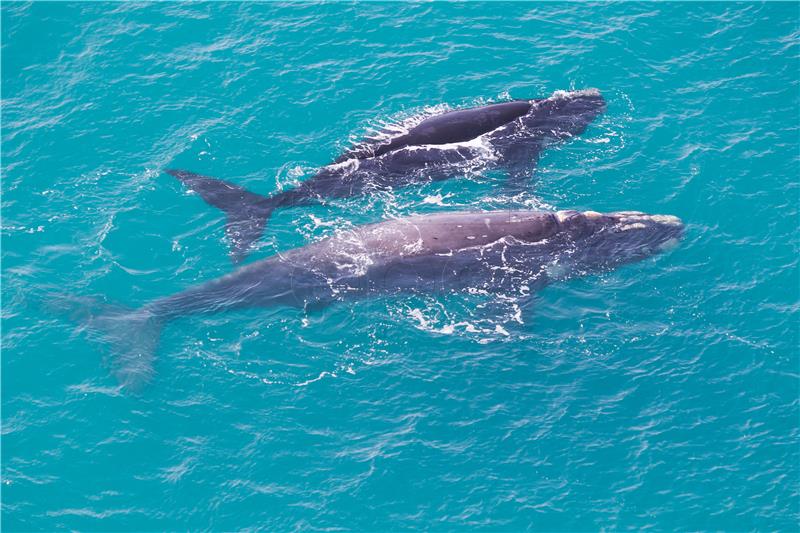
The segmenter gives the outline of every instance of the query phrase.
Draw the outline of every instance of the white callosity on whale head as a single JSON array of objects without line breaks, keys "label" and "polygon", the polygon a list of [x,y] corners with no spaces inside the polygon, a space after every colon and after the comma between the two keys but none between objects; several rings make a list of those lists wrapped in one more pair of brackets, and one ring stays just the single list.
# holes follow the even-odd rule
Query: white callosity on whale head
[{"label": "white callosity on whale head", "polygon": [[645,223],[639,222],[633,222],[635,223],[624,224],[619,227],[620,232],[621,231],[626,231],[638,229],[644,229],[647,227]]},{"label": "white callosity on whale head", "polygon": [[678,217],[671,215],[651,215],[649,220],[663,224],[678,226],[682,225],[682,221]]},{"label": "white callosity on whale head", "polygon": [[575,213],[574,211],[566,211],[562,210],[557,212],[556,211],[555,216],[558,222],[561,223],[565,222],[569,217]]},{"label": "white callosity on whale head", "polygon": [[635,229],[644,229],[648,223],[653,223],[677,227],[682,226],[682,222],[678,217],[671,215],[650,215],[639,212],[630,211],[616,213],[619,217],[620,224],[619,229],[623,231]]},{"label": "white callosity on whale head", "polygon": [[626,222],[649,221],[661,224],[672,225],[677,226],[682,225],[682,221],[678,217],[671,215],[653,214],[653,215],[635,211],[620,211],[613,214],[618,216],[621,222]]},{"label": "white callosity on whale head", "polygon": [[551,98],[555,99],[562,98],[567,98],[585,96],[600,96],[600,91],[596,88],[588,88],[586,89],[569,91],[563,90],[557,90],[552,94]]}]

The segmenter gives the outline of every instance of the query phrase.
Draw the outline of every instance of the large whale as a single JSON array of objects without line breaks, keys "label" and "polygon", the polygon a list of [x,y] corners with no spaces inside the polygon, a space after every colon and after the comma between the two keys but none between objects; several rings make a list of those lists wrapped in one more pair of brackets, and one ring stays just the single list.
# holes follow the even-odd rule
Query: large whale
[{"label": "large whale", "polygon": [[275,208],[304,205],[328,198],[350,197],[373,191],[397,188],[431,180],[441,180],[467,170],[502,168],[518,179],[530,174],[543,148],[549,144],[580,134],[605,108],[605,101],[596,89],[569,92],[559,91],[546,99],[518,100],[472,108],[455,110],[417,119],[412,118],[404,125],[367,140],[347,151],[312,177],[295,187],[267,197],[256,194],[232,183],[182,170],[170,169],[166,172],[176,177],[210,204],[222,209],[227,214],[226,233],[231,248],[230,255],[235,264],[245,258],[253,242],[260,238],[267,220]]},{"label": "large whale", "polygon": [[680,238],[684,228],[679,218],[628,211],[603,214],[591,211],[495,211],[491,212],[453,212],[403,218],[354,228],[325,239],[251,263],[229,274],[147,304],[136,310],[112,310],[89,316],[87,326],[113,345],[112,369],[125,387],[136,389],[149,381],[161,327],[175,318],[201,313],[215,313],[234,309],[275,306],[320,307],[343,299],[395,293],[479,290],[489,293],[525,295],[553,281],[606,270],[653,255]]}]

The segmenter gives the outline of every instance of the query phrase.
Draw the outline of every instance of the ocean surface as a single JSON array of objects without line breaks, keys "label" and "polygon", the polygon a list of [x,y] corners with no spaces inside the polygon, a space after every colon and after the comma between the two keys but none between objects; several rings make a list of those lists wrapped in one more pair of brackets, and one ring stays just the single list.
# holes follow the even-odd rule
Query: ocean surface
[{"label": "ocean surface", "polygon": [[[800,6],[796,3],[443,4],[87,3],[2,2],[2,528],[7,531],[306,530],[797,530],[800,519],[800,217]],[[106,364],[110,349],[52,304],[61,293],[134,307],[229,272],[223,216],[162,170],[182,167],[268,194],[307,178],[368,131],[432,109],[455,108],[597,87],[609,106],[582,136],[546,150],[527,189],[510,193],[502,170],[303,208],[277,210],[251,261],[334,234],[352,225],[445,210],[521,208],[631,210],[678,215],[688,225],[684,241],[672,252],[604,274],[553,284],[525,303],[455,292],[361,299],[310,312],[278,307],[187,318],[168,324],[162,335],[153,381],[136,395],[121,389]]]}]

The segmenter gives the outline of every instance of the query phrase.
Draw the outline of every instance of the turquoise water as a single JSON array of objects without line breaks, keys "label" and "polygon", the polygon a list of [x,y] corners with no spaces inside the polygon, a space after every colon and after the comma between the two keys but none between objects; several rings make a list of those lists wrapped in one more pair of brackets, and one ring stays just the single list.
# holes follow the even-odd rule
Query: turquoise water
[{"label": "turquoise water", "polygon": [[[339,4],[130,4],[2,3],[2,517],[4,530],[399,530],[423,528],[437,530],[796,530],[800,515],[799,291],[800,31],[798,4]],[[596,86],[605,95],[609,108],[580,138],[545,151],[529,190],[512,196],[501,171],[312,207],[277,211],[253,259],[321,238],[341,227],[415,213],[474,208],[630,209],[678,215],[688,224],[685,241],[670,253],[605,274],[549,286],[526,306],[461,293],[345,302],[313,313],[281,308],[181,319],[163,331],[154,381],[138,395],[123,393],[102,363],[109,350],[47,305],[50,294],[64,292],[135,306],[230,271],[221,215],[160,171],[173,166],[225,178],[265,195],[311,175],[363,132],[440,104],[456,107]]]}]

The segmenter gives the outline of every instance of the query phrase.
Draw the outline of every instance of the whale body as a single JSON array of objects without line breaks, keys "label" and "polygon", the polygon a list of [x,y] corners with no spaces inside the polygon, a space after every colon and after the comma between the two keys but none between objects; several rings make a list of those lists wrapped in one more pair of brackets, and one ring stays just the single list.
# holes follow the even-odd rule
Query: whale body
[{"label": "whale body", "polygon": [[136,310],[111,309],[90,318],[87,325],[113,345],[113,370],[123,385],[136,390],[150,379],[161,328],[171,320],[188,315],[257,307],[288,306],[301,308],[325,306],[341,300],[399,293],[478,290],[491,294],[525,295],[557,280],[609,270],[617,266],[651,256],[682,237],[683,223],[673,216],[626,211],[603,214],[591,211],[493,211],[489,212],[449,212],[403,218],[354,228],[317,242],[271,256],[242,267],[229,274],[147,304]]},{"label": "whale body", "polygon": [[297,186],[267,197],[249,191],[232,183],[183,170],[171,169],[165,171],[177,178],[207,202],[223,210],[227,214],[226,233],[231,248],[230,255],[233,262],[238,263],[246,257],[253,242],[259,239],[270,216],[276,208],[306,205],[330,198],[342,198],[448,178],[468,168],[503,168],[516,179],[530,175],[541,152],[547,145],[580,134],[605,108],[605,101],[596,89],[569,92],[559,91],[544,99],[518,100],[440,113],[417,121],[356,145],[314,175]]}]

